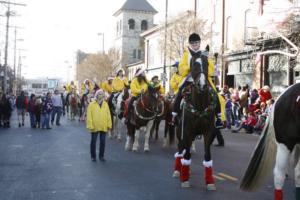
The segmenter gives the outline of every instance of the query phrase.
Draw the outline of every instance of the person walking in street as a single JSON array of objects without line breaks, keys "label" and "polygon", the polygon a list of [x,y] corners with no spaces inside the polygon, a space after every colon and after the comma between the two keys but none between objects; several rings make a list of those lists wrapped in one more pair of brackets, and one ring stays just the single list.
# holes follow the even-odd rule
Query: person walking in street
[{"label": "person walking in street", "polygon": [[41,113],[42,113],[41,117],[42,123],[42,129],[51,129],[50,124],[50,117],[53,107],[52,101],[51,98],[51,93],[49,92],[47,92],[46,96],[43,101],[42,106],[42,108]]},{"label": "person walking in street", "polygon": [[99,135],[100,139],[99,156],[99,160],[103,162],[105,161],[104,155],[106,134],[108,130],[112,128],[112,125],[111,116],[108,104],[105,100],[105,92],[101,89],[100,89],[96,92],[95,96],[96,100],[91,102],[88,107],[87,110],[86,128],[90,131],[91,135],[90,152],[92,161],[95,162],[96,160],[96,143],[98,135]]},{"label": "person walking in street", "polygon": [[25,95],[24,91],[21,91],[20,95],[17,97],[16,101],[16,105],[17,109],[18,119],[19,127],[24,126],[25,116],[28,103],[28,100],[26,96]]},{"label": "person walking in street", "polygon": [[36,128],[36,122],[35,109],[36,99],[35,94],[31,94],[28,106],[28,110],[30,118],[30,122],[31,128]]},{"label": "person walking in street", "polygon": [[35,113],[33,114],[35,114],[36,122],[36,127],[38,128],[42,127],[40,126],[41,124],[41,113],[42,101],[41,97],[40,97],[36,99],[35,104],[35,110],[34,108]]},{"label": "person walking in street", "polygon": [[62,112],[63,106],[63,102],[61,96],[61,95],[57,89],[56,91],[55,89],[54,94],[51,99],[52,100],[53,108],[51,122],[52,126],[53,125],[55,117],[56,114],[56,125],[59,126],[60,126],[60,119]]},{"label": "person walking in street", "polygon": [[12,106],[9,95],[3,94],[1,99],[0,99],[2,107],[1,111],[2,113],[3,127],[6,128],[10,128],[10,119],[12,110]]}]

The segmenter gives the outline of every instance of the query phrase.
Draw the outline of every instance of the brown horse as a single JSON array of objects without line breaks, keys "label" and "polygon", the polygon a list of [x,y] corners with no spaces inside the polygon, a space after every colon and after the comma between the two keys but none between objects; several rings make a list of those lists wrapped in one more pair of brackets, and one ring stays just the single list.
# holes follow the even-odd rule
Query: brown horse
[{"label": "brown horse", "polygon": [[213,141],[213,134],[215,119],[215,109],[217,104],[218,98],[216,93],[209,84],[208,79],[208,65],[207,56],[201,55],[202,56],[195,61],[192,57],[191,64],[191,74],[193,82],[183,90],[184,98],[182,104],[182,113],[180,122],[176,132],[178,143],[178,151],[175,155],[175,169],[172,177],[180,177],[181,183],[181,187],[190,187],[189,180],[191,157],[190,151],[192,143],[195,139],[197,135],[203,135],[204,141],[204,149],[205,149],[203,165],[205,166],[205,179],[208,190],[215,190],[216,188],[214,182],[212,166],[213,165],[211,157],[210,147]]},{"label": "brown horse", "polygon": [[139,136],[141,127],[147,126],[145,137],[144,150],[146,152],[150,151],[149,145],[150,129],[152,125],[155,118],[156,117],[164,112],[164,108],[163,101],[160,101],[159,96],[159,91],[158,93],[159,88],[155,88],[149,85],[146,93],[141,95],[135,102],[133,106],[133,109],[131,117],[128,121],[127,126],[127,138],[125,146],[125,150],[131,149],[131,145],[132,143],[132,150],[137,151],[139,147]]},{"label": "brown horse", "polygon": [[[155,139],[156,140],[158,140],[158,136],[159,128],[161,121],[161,120],[165,120],[164,135],[163,147],[166,147],[167,145],[171,146],[174,142],[175,136],[175,127],[172,123],[172,113],[174,96],[170,95],[167,95],[164,99],[164,111],[163,115],[159,116],[157,116],[154,120],[153,124],[150,131],[150,137],[151,139],[154,133]],[[169,142],[168,140],[169,138]]]}]

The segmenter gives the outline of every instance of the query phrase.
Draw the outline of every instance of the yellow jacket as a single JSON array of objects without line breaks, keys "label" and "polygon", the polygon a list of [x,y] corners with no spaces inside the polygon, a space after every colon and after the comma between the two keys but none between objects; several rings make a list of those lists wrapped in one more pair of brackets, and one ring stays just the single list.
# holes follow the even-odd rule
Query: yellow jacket
[{"label": "yellow jacket", "polygon": [[[85,92],[85,85],[83,82],[81,85],[81,94],[84,94]],[[91,95],[93,88],[93,87],[92,83],[89,83],[89,92]]]},{"label": "yellow jacket", "polygon": [[[67,94],[68,93],[70,93],[72,89],[72,85],[71,84],[67,84],[66,87]],[[74,88],[77,88],[75,87],[77,86],[73,85]]]},{"label": "yellow jacket", "polygon": [[136,97],[137,96],[141,93],[141,92],[143,89],[145,93],[146,92],[148,88],[148,84],[145,82],[144,81],[140,84],[137,79],[137,77],[135,77],[132,81],[130,85],[131,92],[132,96]]},{"label": "yellow jacket", "polygon": [[179,89],[179,86],[183,79],[183,77],[176,73],[174,73],[171,78],[170,83],[170,85],[172,89],[174,92],[174,94],[177,94]]},{"label": "yellow jacket", "polygon": [[93,101],[88,105],[87,112],[86,127],[91,133],[100,131],[107,132],[109,128],[110,129],[112,128],[112,124],[110,112],[107,102],[105,101],[102,102],[102,104],[101,108],[97,101]]},{"label": "yellow jacket", "polygon": [[101,88],[105,91],[110,94],[112,93],[112,85],[108,84],[108,81],[106,81],[101,84]]},{"label": "yellow jacket", "polygon": [[112,91],[115,92],[119,92],[123,90],[126,85],[128,85],[128,81],[127,77],[124,77],[122,80],[121,78],[117,76],[117,77],[114,78],[112,84]]},{"label": "yellow jacket", "polygon": [[[163,86],[162,87],[161,83],[158,83],[156,86],[157,89],[159,86],[159,93],[160,95],[164,95],[165,94],[165,90]],[[152,82],[151,81],[151,83],[152,83]]]},{"label": "yellow jacket", "polygon": [[[181,59],[178,68],[179,72],[179,76],[180,75],[184,78],[189,74],[190,70],[190,59],[191,57],[188,49],[186,49]],[[215,69],[213,60],[210,58],[208,58],[208,80],[212,88],[217,92],[217,91],[211,77],[213,76],[214,72]],[[221,120],[224,121],[226,120],[225,115],[225,100],[219,93],[218,95],[221,108]]]}]

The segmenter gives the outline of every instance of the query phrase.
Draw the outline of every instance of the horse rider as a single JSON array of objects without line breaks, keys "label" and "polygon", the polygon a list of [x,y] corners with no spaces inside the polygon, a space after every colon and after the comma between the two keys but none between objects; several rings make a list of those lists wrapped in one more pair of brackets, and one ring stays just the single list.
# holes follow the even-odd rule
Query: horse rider
[{"label": "horse rider", "polygon": [[92,83],[89,81],[91,80],[85,79],[83,83],[81,85],[81,94],[83,95],[87,95],[92,93],[93,87]]},{"label": "horse rider", "polygon": [[151,82],[155,88],[159,88],[159,94],[162,96],[166,95],[165,94],[165,90],[163,86],[161,84],[159,80],[157,75],[156,75],[152,77]]},{"label": "horse rider", "polygon": [[113,77],[109,76],[107,79],[107,81],[106,81],[101,84],[101,88],[107,93],[110,95],[112,92],[112,85]]},{"label": "horse rider", "polygon": [[128,121],[130,119],[133,107],[133,105],[134,101],[138,99],[139,96],[143,93],[147,91],[148,87],[148,82],[146,78],[145,72],[146,71],[140,68],[136,70],[135,76],[131,82],[130,87],[131,93],[131,97],[128,104],[128,115],[126,120]]},{"label": "horse rider", "polygon": [[123,75],[125,74],[123,69],[119,69],[117,72],[116,77],[113,79],[112,84],[112,94],[110,96],[108,103],[110,107],[113,106],[113,98],[117,98],[119,94],[123,91],[123,89],[129,85],[127,77]]},{"label": "horse rider", "polygon": [[67,93],[71,93],[71,92],[73,88],[76,89],[76,87],[73,80],[72,82],[71,80],[71,83],[66,85],[66,89]]},{"label": "horse rider", "polygon": [[180,77],[178,69],[179,62],[176,62],[176,63],[172,65],[172,71],[174,72],[172,76],[170,81],[170,85],[173,91],[174,95],[176,95],[177,94],[179,90],[179,86],[183,79],[184,79],[181,75]]},{"label": "horse rider", "polygon": [[[181,82],[180,85],[179,90],[176,96],[173,110],[172,114],[174,123],[176,117],[180,111],[180,105],[182,98],[182,91],[185,87],[193,82],[192,78],[190,74],[191,67],[190,65],[194,59],[197,63],[197,59],[201,59],[202,58],[207,59],[207,62],[206,62],[208,66],[203,66],[203,68],[208,70],[208,76],[207,78],[210,85],[214,90],[217,94],[217,92],[216,88],[212,80],[211,76],[213,76],[215,68],[212,59],[208,58],[208,53],[207,51],[201,52],[200,47],[201,39],[199,35],[195,33],[192,33],[189,37],[189,47],[185,50],[183,55],[181,59],[180,60],[178,68],[179,74],[181,76],[184,78]],[[218,100],[217,105],[215,112],[216,112],[216,118],[217,118],[215,126],[219,128],[222,127],[222,121],[225,121],[225,101],[222,96],[218,95],[219,102]]]}]

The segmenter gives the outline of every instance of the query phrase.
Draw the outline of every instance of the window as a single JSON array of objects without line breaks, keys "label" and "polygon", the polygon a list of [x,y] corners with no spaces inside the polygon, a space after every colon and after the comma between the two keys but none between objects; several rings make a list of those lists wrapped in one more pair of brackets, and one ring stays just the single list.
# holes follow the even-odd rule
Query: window
[{"label": "window", "polygon": [[234,39],[233,33],[234,29],[233,31],[234,27],[233,26],[233,21],[231,16],[229,16],[226,21],[226,48],[228,49],[232,49],[233,47],[233,37]]},{"label": "window", "polygon": [[148,28],[148,24],[146,20],[142,20],[141,25],[141,30],[147,30]]},{"label": "window", "polygon": [[138,59],[141,59],[141,50],[139,48],[138,53]]},{"label": "window", "polygon": [[136,56],[136,49],[134,49],[133,52],[133,57],[135,60]]},{"label": "window", "polygon": [[245,25],[244,30],[244,41],[246,41],[252,38],[253,36],[253,34],[255,30],[256,29],[254,23],[253,25],[254,20],[254,16],[252,10],[249,9],[245,11],[245,17],[244,21]]},{"label": "window", "polygon": [[135,20],[133,19],[129,19],[128,21],[129,29],[133,29],[131,30],[135,29]]}]

